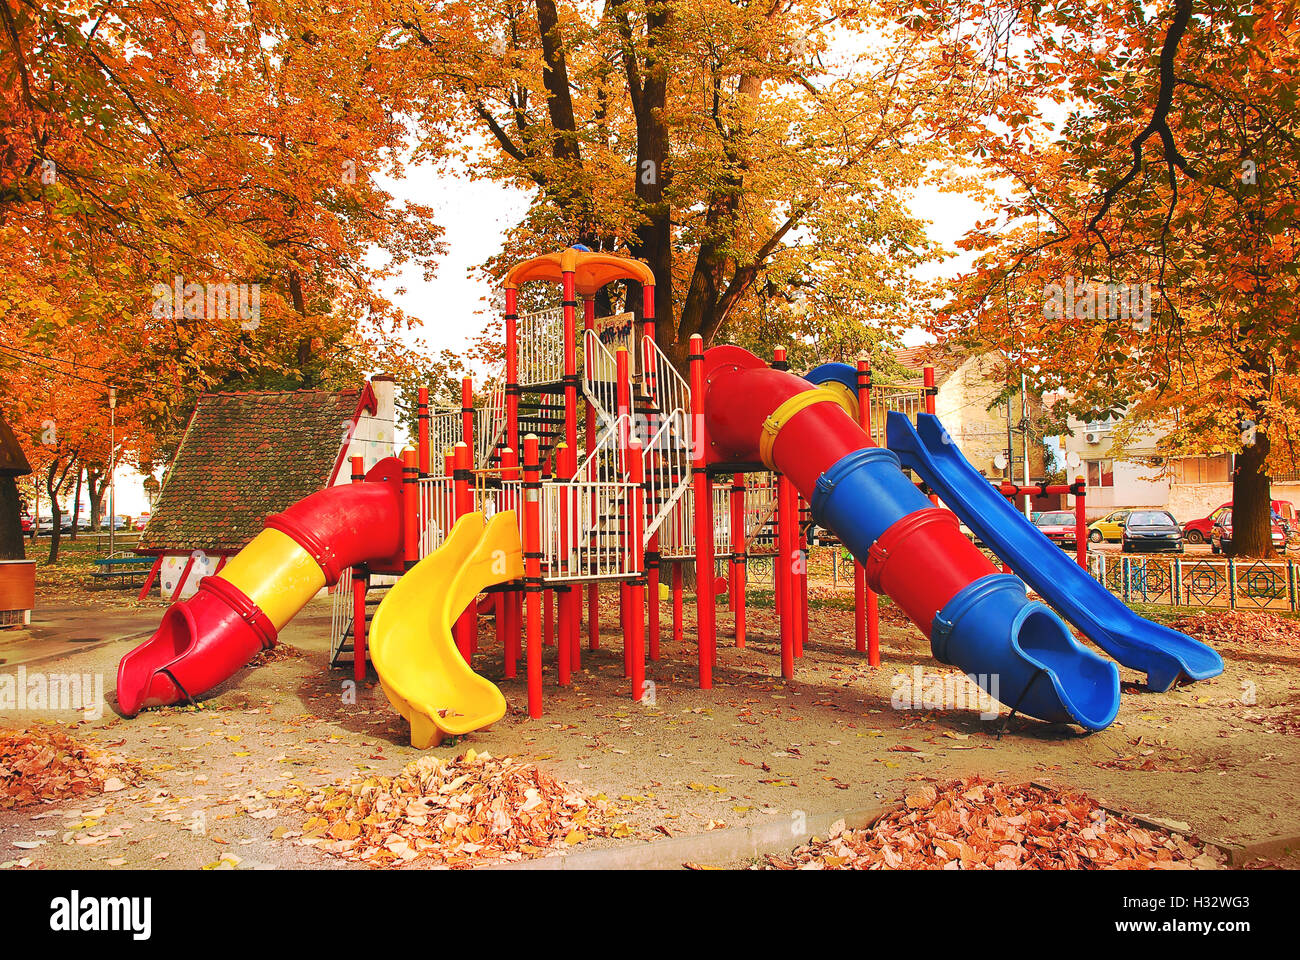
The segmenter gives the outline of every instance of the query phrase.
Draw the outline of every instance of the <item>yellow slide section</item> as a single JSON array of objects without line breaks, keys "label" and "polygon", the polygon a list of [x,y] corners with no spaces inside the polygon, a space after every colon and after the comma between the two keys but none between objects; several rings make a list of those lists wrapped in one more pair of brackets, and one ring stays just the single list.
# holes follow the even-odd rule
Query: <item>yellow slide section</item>
[{"label": "yellow slide section", "polygon": [[505,715],[505,698],[494,684],[474,672],[461,656],[453,640],[452,625],[484,588],[523,577],[523,555],[515,512],[503,510],[486,523],[482,513],[467,514],[456,522],[441,548],[424,558],[395,584],[380,605],[372,621],[369,640],[370,656],[389,701],[411,725],[411,746],[422,749],[438,745],[444,734],[459,735],[488,726]]},{"label": "yellow slide section", "polygon": [[290,537],[279,530],[268,528],[260,533],[216,575],[237,587],[265,613],[279,632],[325,585],[325,574],[312,556]]}]

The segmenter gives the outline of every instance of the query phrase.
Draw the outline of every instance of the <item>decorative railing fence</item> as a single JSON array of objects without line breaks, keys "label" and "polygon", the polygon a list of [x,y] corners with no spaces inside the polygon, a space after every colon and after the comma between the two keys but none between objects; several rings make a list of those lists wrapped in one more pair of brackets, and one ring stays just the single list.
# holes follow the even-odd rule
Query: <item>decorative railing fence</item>
[{"label": "decorative railing fence", "polygon": [[1294,561],[1271,561],[1229,558],[1111,554],[1097,552],[1089,555],[1089,572],[1114,594],[1129,603],[1254,610],[1279,610],[1295,612],[1300,608],[1300,571]]}]

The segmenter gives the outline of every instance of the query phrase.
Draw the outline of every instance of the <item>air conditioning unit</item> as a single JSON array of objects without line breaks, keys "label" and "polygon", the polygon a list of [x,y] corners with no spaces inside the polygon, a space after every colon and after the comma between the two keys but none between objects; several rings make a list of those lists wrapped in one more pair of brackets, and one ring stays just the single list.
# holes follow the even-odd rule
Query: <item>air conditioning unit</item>
[{"label": "air conditioning unit", "polygon": [[1097,444],[1101,442],[1102,436],[1101,432],[1087,432],[1085,435],[1085,439],[1088,444]]}]

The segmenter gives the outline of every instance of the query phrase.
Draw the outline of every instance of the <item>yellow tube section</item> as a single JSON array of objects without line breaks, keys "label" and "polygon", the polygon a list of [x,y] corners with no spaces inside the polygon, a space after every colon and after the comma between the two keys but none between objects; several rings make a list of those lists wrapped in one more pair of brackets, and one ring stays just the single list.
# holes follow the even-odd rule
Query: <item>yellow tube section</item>
[{"label": "yellow tube section", "polygon": [[505,698],[494,684],[474,672],[461,656],[452,636],[452,624],[484,588],[523,577],[523,557],[515,512],[504,510],[485,523],[482,513],[466,514],[455,524],[441,548],[423,559],[398,581],[383,600],[372,621],[369,640],[370,655],[390,704],[411,724],[411,746],[422,749],[439,744],[444,734],[459,735],[491,725],[505,715]]},{"label": "yellow tube section", "polygon": [[325,584],[324,572],[310,554],[288,535],[276,529],[265,529],[229,562],[217,575],[239,589],[263,611],[279,632]]}]

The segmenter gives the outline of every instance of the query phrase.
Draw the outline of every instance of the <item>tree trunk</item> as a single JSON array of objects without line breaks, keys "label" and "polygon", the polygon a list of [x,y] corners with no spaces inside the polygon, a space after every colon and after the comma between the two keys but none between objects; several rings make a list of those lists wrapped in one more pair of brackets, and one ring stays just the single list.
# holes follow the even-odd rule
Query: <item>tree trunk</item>
[{"label": "tree trunk", "polygon": [[75,541],[77,538],[82,497],[84,472],[81,466],[78,464],[72,515],[72,524],[70,532],[70,538]]},{"label": "tree trunk", "polygon": [[95,532],[99,532],[101,528],[101,515],[103,504],[103,496],[105,488],[104,474],[100,469],[88,467],[86,472],[87,488],[90,510],[90,529]]},{"label": "tree trunk", "polygon": [[58,502],[58,492],[62,485],[62,477],[57,484],[55,479],[59,462],[57,458],[50,463],[47,470],[46,481],[46,489],[50,504],[50,514],[52,522],[48,559],[48,563],[52,565],[58,562],[59,551],[61,538],[61,509]]},{"label": "tree trunk", "polygon": [[1270,445],[1267,435],[1257,430],[1254,443],[1243,447],[1242,453],[1237,456],[1233,480],[1232,537],[1230,555],[1234,556],[1263,558],[1276,556],[1272,543],[1271,486],[1266,466]]},{"label": "tree trunk", "polygon": [[22,535],[20,501],[16,480],[12,476],[4,475],[0,477],[0,560],[25,560],[24,539]]}]

